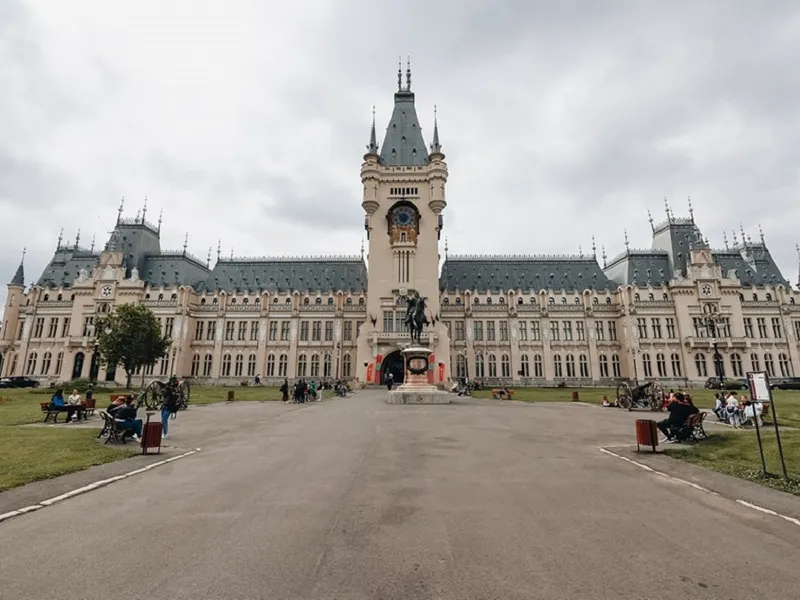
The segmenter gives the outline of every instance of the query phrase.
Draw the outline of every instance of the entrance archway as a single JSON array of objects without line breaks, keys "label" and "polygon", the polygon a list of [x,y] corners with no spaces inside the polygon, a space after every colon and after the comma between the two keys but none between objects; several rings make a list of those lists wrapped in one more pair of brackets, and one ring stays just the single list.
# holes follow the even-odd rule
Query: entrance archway
[{"label": "entrance archway", "polygon": [[391,353],[384,357],[381,367],[381,382],[385,385],[386,376],[391,372],[394,378],[394,384],[398,385],[404,382],[404,363],[403,358],[399,350]]}]

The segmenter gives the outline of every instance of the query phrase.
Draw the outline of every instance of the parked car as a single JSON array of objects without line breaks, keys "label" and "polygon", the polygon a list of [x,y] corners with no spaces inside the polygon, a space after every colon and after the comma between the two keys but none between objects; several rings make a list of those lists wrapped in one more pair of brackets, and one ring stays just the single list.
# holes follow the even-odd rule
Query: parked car
[{"label": "parked car", "polygon": [[747,380],[740,378],[725,378],[721,381],[719,377],[709,377],[705,384],[705,388],[710,389],[742,390],[746,390],[750,388]]},{"label": "parked car", "polygon": [[800,390],[800,378],[783,378],[783,379],[772,381],[770,384],[771,389],[788,390]]},{"label": "parked car", "polygon": [[21,376],[15,376],[13,377],[8,377],[0,379],[0,388],[29,388],[27,387],[35,388],[40,386],[39,382],[29,377]]}]

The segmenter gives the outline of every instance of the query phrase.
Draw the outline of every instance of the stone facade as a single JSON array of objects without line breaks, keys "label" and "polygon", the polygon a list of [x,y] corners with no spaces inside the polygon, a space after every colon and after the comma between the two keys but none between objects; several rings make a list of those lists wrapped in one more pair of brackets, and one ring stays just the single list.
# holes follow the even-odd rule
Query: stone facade
[{"label": "stone facade", "polygon": [[[399,351],[410,341],[403,325],[406,296],[415,292],[426,298],[430,322],[422,341],[432,350],[430,383],[445,383],[457,376],[515,385],[607,385],[618,379],[659,379],[668,385],[700,384],[720,368],[728,378],[764,368],[776,378],[800,374],[800,294],[778,270],[762,237],[755,242],[742,233],[723,249],[711,250],[692,217],[676,218],[667,206],[664,223],[650,222],[654,238],[650,250],[626,250],[601,266],[592,242],[592,254],[573,256],[456,256],[440,255],[446,200],[447,166],[435,124],[431,147],[425,147],[408,75],[404,86],[398,73],[398,89],[383,145],[377,145],[374,121],[361,172],[368,257],[236,258],[201,261],[183,251],[161,251],[160,226],[146,221],[146,211],[132,219],[122,218],[122,206],[112,235],[101,252],[59,242],[53,258],[36,284],[26,286],[22,264],[9,284],[0,342],[2,376],[30,375],[44,382],[68,381],[93,374],[93,320],[122,303],[137,302],[151,307],[174,342],[169,356],[141,374],[146,380],[174,374],[204,383],[236,383],[259,375],[268,382],[297,378],[343,378],[379,384],[383,373],[398,370]],[[98,380],[124,382],[124,374],[95,365]]]}]

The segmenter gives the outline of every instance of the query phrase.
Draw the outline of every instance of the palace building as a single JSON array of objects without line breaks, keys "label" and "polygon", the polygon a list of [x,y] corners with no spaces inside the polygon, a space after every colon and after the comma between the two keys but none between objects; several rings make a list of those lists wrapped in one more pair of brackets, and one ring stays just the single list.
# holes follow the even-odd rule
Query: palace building
[{"label": "palace building", "polygon": [[183,251],[163,251],[160,242],[161,219],[156,225],[146,220],[146,209],[135,218],[124,218],[121,205],[113,232],[102,251],[59,242],[52,259],[36,282],[26,285],[22,263],[9,283],[0,343],[2,376],[27,375],[49,384],[83,377],[124,383],[124,373],[101,364],[95,350],[94,319],[123,303],[138,302],[152,309],[173,341],[169,355],[142,374],[147,380],[175,375],[201,383],[236,383],[259,375],[266,382],[298,378],[342,378],[378,384],[388,371],[401,381],[403,372],[399,351],[410,341],[404,323],[407,295],[417,292],[425,298],[430,322],[422,338],[432,354],[429,381],[441,384],[462,377],[512,385],[612,385],[616,379],[660,379],[667,385],[699,384],[712,376],[740,377],[748,370],[765,370],[777,378],[800,374],[800,295],[777,267],[761,235],[755,242],[742,231],[723,249],[711,249],[696,224],[690,206],[688,218],[674,217],[668,206],[663,223],[651,221],[652,246],[644,251],[628,248],[614,259],[599,261],[594,247],[589,255],[448,256],[442,236],[446,220],[448,170],[436,122],[430,146],[424,142],[407,71],[404,83],[398,72],[398,89],[382,146],[377,143],[374,118],[361,173],[368,251],[360,256],[250,258],[218,257],[214,266]]}]

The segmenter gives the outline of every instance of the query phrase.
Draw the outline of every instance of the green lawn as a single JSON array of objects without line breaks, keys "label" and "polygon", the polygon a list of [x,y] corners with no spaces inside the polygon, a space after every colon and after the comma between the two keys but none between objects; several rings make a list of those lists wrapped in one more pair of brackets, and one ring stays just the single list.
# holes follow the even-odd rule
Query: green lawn
[{"label": "green lawn", "polygon": [[779,476],[781,472],[774,429],[766,428],[761,431],[768,472],[772,475],[764,478],[761,474],[761,465],[756,434],[749,431],[713,431],[709,438],[691,446],[669,447],[664,453],[669,456],[721,472],[795,494],[800,496],[800,430],[781,430],[781,440],[790,481],[786,482]]}]

